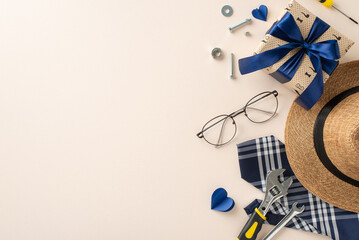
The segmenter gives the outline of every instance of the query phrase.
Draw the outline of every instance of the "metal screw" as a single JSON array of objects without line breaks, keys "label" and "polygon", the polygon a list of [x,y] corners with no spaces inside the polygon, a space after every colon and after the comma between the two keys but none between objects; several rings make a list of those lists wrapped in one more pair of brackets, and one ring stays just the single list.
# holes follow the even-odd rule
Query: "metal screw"
[{"label": "metal screw", "polygon": [[246,19],[245,21],[238,24],[232,27],[229,27],[230,32],[232,32],[239,27],[251,21],[253,19]]},{"label": "metal screw", "polygon": [[234,73],[234,55],[235,54],[231,53],[231,73],[230,78],[233,79],[235,78]]},{"label": "metal screw", "polygon": [[248,30],[246,33],[245,31],[245,36],[250,36],[250,32]]}]

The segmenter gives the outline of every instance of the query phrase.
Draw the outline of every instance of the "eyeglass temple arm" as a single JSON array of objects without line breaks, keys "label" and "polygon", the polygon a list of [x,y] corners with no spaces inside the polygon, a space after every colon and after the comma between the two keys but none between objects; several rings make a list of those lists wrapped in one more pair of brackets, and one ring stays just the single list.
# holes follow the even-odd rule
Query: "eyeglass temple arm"
[{"label": "eyeglass temple arm", "polygon": [[226,118],[223,122],[222,124],[220,133],[218,138],[217,145],[220,145],[220,143],[222,139],[223,132],[224,126],[228,118]]},{"label": "eyeglass temple arm", "polygon": [[256,108],[250,107],[246,107],[249,109],[260,111],[269,115],[273,115],[275,113],[276,116],[277,114],[277,113],[270,111],[263,110]]}]

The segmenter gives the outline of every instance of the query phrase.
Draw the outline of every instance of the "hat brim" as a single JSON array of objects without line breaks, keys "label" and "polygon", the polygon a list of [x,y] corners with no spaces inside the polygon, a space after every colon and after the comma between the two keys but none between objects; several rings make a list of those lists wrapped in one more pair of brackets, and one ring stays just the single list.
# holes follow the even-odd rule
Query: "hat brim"
[{"label": "hat brim", "polygon": [[316,196],[325,201],[337,207],[354,212],[359,212],[359,188],[343,181],[335,176],[328,170],[324,166],[317,155],[314,145],[313,136],[313,130],[316,119],[320,111],[328,101],[339,94],[354,87],[359,86],[359,61],[354,61],[344,64],[340,64],[325,84],[323,94],[319,101],[308,112],[303,108],[294,102],[289,112],[286,123],[285,132],[285,144],[287,156],[291,167],[296,176],[303,186]]}]

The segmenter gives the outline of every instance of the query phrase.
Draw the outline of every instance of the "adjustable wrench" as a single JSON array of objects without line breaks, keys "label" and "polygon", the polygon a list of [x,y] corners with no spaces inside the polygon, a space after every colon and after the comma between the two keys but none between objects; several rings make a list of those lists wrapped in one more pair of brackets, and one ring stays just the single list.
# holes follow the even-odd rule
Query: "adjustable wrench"
[{"label": "adjustable wrench", "polygon": [[273,236],[278,233],[281,229],[287,225],[287,223],[297,215],[301,213],[305,210],[305,206],[304,205],[300,208],[297,207],[298,202],[294,202],[296,203],[293,203],[292,208],[288,214],[283,218],[267,236],[262,239],[264,240],[268,240],[272,239]]},{"label": "adjustable wrench", "polygon": [[261,229],[263,224],[266,219],[265,215],[266,215],[269,210],[270,206],[276,201],[288,193],[288,189],[291,185],[293,181],[291,177],[281,183],[278,178],[286,169],[278,169],[273,171],[272,171],[267,175],[266,182],[266,188],[265,197],[259,208],[255,208],[255,210],[245,225],[241,232],[238,236],[237,240],[252,240],[256,239],[258,233]]}]

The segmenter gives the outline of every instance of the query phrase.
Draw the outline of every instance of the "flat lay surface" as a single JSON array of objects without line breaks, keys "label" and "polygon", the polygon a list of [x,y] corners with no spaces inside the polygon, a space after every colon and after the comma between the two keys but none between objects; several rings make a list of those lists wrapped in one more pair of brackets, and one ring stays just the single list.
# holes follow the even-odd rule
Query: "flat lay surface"
[{"label": "flat lay surface", "polygon": [[[251,55],[275,20],[282,14],[289,0],[236,1],[232,0],[188,1],[154,1],[77,0],[31,1],[0,1],[1,54],[0,121],[0,239],[22,240],[93,239],[179,239],[235,240],[248,219],[244,208],[256,199],[263,199],[264,193],[241,178],[236,144],[260,137],[273,135],[283,142],[286,117],[293,101],[298,96],[262,70],[243,76],[239,73],[237,60]],[[255,123],[242,114],[235,117],[237,133],[229,143],[217,148],[196,136],[206,122],[219,115],[232,113],[245,106],[251,98],[263,92],[278,90],[278,107],[274,117],[264,123]],[[342,59],[342,63],[357,60],[359,55],[359,27],[333,8],[327,9],[315,0],[297,0],[300,4],[356,43]],[[224,188],[236,204],[229,212],[211,211],[211,196],[217,188]],[[273,239],[319,240],[331,239],[317,234],[284,228]],[[354,19],[359,20],[359,1],[336,0],[335,5]],[[252,18],[252,11],[263,4],[268,7],[267,22]],[[232,6],[232,16],[223,16],[221,11],[224,5]],[[263,238],[274,226],[264,225],[258,239]],[[253,20],[232,32],[228,29],[248,19]],[[216,60],[211,54],[215,47],[222,49],[221,56]],[[234,53],[234,79],[231,79],[230,54]]]}]

